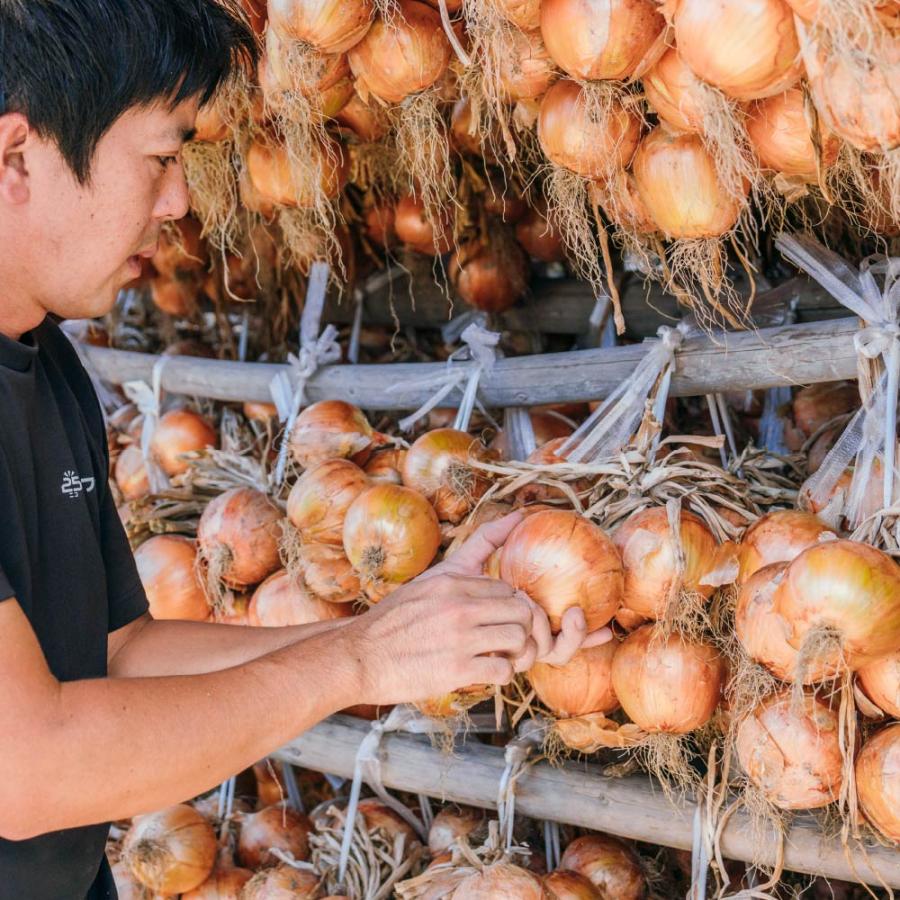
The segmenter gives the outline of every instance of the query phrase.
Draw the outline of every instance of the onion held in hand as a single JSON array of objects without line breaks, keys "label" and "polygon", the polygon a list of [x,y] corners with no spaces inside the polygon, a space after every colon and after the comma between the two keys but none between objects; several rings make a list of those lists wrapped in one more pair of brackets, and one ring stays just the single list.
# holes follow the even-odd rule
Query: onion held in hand
[{"label": "onion held in hand", "polygon": [[140,578],[148,599],[150,615],[155,619],[168,619],[202,621],[208,620],[211,611],[201,582],[197,574],[197,553],[195,541],[179,535],[157,535],[149,539],[136,550],[134,556]]},{"label": "onion held in hand", "polygon": [[320,600],[291,579],[286,571],[281,571],[272,575],[261,584],[254,593],[250,603],[248,618],[250,624],[259,627],[278,627],[302,625],[348,617],[353,613],[349,604],[337,604]]},{"label": "onion held in hand", "polygon": [[342,546],[343,525],[346,513],[353,501],[371,484],[363,471],[353,463],[344,459],[332,459],[324,462],[306,471],[292,487],[287,503],[287,516],[299,533],[303,542]]},{"label": "onion held in hand", "polygon": [[895,723],[878,732],[864,744],[857,758],[855,767],[857,792],[860,808],[868,821],[888,840],[900,843],[900,723]]},{"label": "onion held in hand", "polygon": [[282,33],[298,41],[302,41],[325,53],[341,53],[356,45],[370,28],[374,17],[374,8],[371,0],[268,0],[268,9],[271,25]]},{"label": "onion held in hand", "polygon": [[560,863],[560,868],[573,871],[586,877],[600,892],[602,897],[616,898],[616,900],[643,900],[646,894],[646,882],[637,856],[630,847],[618,839],[602,834],[594,834],[579,838],[571,842],[563,853]]},{"label": "onion held in hand", "polygon": [[217,432],[202,416],[188,409],[174,409],[164,414],[159,420],[151,442],[151,452],[156,461],[169,477],[185,473],[189,467],[188,462],[182,458],[183,454],[198,451],[217,445]]},{"label": "onion held in hand", "polygon": [[277,864],[277,858],[270,852],[273,848],[292,854],[296,860],[305,860],[309,853],[308,837],[314,827],[308,817],[282,804],[278,804],[242,817],[237,849],[237,857],[240,864],[254,870],[264,866],[271,866]]},{"label": "onion held in hand", "polygon": [[900,719],[900,648],[892,653],[880,657],[860,669],[857,674],[859,685],[868,698],[887,715]]},{"label": "onion held in hand", "polygon": [[316,403],[302,411],[296,421],[289,440],[292,457],[304,470],[329,459],[349,458],[358,464],[364,463],[370,449],[380,438],[369,423],[364,413],[357,407],[344,401],[329,400]]},{"label": "onion held in hand", "polygon": [[502,579],[515,588],[523,591],[543,608],[548,615],[552,631],[558,634],[565,610],[574,607],[582,607],[589,632],[608,624],[621,604],[623,585],[622,563],[617,549],[599,527],[574,512],[565,510],[543,510],[530,516],[515,527],[501,550],[500,571]]},{"label": "onion held in hand", "polygon": [[537,662],[528,673],[528,678],[539,700],[547,706],[556,716],[564,718],[580,716],[595,712],[610,713],[620,705],[613,689],[611,676],[612,660],[618,645],[614,640],[600,646],[579,650],[568,664],[561,667]]},{"label": "onion held in hand", "polygon": [[829,537],[835,533],[813,514],[798,510],[777,510],[762,516],[747,529],[738,548],[739,569],[738,582],[743,583],[762,567],[778,562],[791,562],[803,551]]}]

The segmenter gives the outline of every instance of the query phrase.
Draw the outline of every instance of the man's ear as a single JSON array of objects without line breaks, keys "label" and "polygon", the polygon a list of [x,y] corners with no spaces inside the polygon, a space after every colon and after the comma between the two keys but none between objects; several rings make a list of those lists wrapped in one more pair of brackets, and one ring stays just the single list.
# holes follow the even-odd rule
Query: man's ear
[{"label": "man's ear", "polygon": [[30,197],[29,181],[24,152],[27,141],[31,134],[31,128],[25,116],[19,113],[0,114],[0,202],[15,205],[26,203]]}]

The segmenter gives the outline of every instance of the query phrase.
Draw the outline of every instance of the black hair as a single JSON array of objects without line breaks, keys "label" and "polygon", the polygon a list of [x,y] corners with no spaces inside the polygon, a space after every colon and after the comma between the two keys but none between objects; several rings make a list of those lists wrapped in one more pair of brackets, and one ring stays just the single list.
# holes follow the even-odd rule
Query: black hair
[{"label": "black hair", "polygon": [[87,184],[97,144],[115,122],[131,108],[166,102],[173,106],[195,96],[207,104],[217,90],[242,68],[253,69],[258,53],[256,40],[234,0],[0,0],[0,115],[13,112],[22,113],[41,137],[54,140],[79,183]]}]

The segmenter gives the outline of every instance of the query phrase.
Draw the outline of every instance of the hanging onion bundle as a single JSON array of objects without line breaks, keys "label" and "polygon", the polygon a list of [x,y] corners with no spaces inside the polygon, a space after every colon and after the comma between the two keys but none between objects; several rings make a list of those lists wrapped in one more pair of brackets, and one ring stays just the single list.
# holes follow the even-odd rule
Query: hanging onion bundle
[{"label": "hanging onion bundle", "polygon": [[602,897],[613,897],[617,900],[643,900],[646,894],[647,886],[638,857],[630,847],[620,840],[607,835],[594,834],[578,838],[568,845],[561,858],[560,868],[573,871],[587,878],[601,893]]},{"label": "hanging onion bundle", "polygon": [[364,229],[365,236],[376,246],[386,249],[391,248],[396,244],[397,238],[395,228],[395,208],[393,203],[386,201],[372,203],[366,208],[363,215]]},{"label": "hanging onion bundle", "polygon": [[736,751],[742,767],[751,782],[771,804],[780,809],[810,809],[826,806],[838,799],[842,781],[842,761],[837,713],[812,694],[805,694],[799,705],[788,691],[765,698],[755,710],[739,723],[736,734]]},{"label": "hanging onion bundle", "polygon": [[887,715],[900,719],[900,649],[880,657],[859,669],[857,673],[859,686],[870,700]]},{"label": "hanging onion bundle", "polygon": [[342,618],[352,615],[351,604],[341,604],[324,601],[312,595],[294,580],[290,576],[287,571],[282,570],[270,576],[257,588],[252,597],[248,613],[249,624],[259,627],[278,627],[302,625]]},{"label": "hanging onion bundle", "polygon": [[433,821],[428,834],[428,847],[433,857],[452,849],[455,844],[461,840],[467,838],[484,823],[484,812],[473,808],[453,805],[445,807],[438,812]]},{"label": "hanging onion bundle", "polygon": [[304,42],[325,53],[341,53],[356,45],[370,29],[374,16],[374,6],[371,0],[268,0],[268,6],[270,25],[283,34],[295,40]]},{"label": "hanging onion bundle", "polygon": [[150,614],[155,619],[173,619],[203,621],[208,620],[211,612],[204,589],[197,572],[197,553],[195,541],[179,535],[157,535],[149,539],[136,550],[134,556],[140,578],[149,603]]},{"label": "hanging onion bundle", "polygon": [[252,869],[275,865],[278,861],[271,851],[277,849],[290,854],[297,860],[307,859],[309,852],[309,836],[314,827],[308,817],[283,804],[277,804],[241,818],[237,849],[237,857],[242,866]]},{"label": "hanging onion bundle", "polygon": [[813,514],[799,510],[777,510],[766,514],[754,522],[744,534],[738,549],[739,571],[738,582],[743,583],[762,567],[778,562],[791,562],[803,551],[823,540],[827,540],[834,536],[834,532]]},{"label": "hanging onion bundle", "polygon": [[273,868],[265,869],[259,872],[245,885],[241,900],[318,900],[321,894],[319,876],[312,872],[298,870],[287,864],[282,864]]},{"label": "hanging onion bundle", "polygon": [[357,407],[344,401],[326,400],[313,404],[301,412],[296,421],[289,440],[291,455],[299,466],[306,469],[329,459],[349,459],[360,465],[365,463],[374,444],[383,442],[382,437],[374,430],[363,412]]},{"label": "hanging onion bundle", "polygon": [[293,486],[287,501],[287,516],[298,532],[303,542],[328,544],[341,547],[343,540],[343,526],[346,513],[352,503],[370,484],[368,477],[357,465],[347,459],[331,459],[306,470]]},{"label": "hanging onion bundle", "polygon": [[536,663],[528,673],[528,678],[539,700],[543,703],[558,717],[574,717],[596,712],[607,713],[614,711],[619,705],[611,680],[612,660],[617,647],[616,642],[611,641],[603,645],[578,651],[569,663],[563,666]]},{"label": "hanging onion bundle", "polygon": [[545,900],[545,895],[540,878],[528,870],[507,862],[498,862],[479,870],[462,880],[451,895],[454,900],[489,900],[501,897],[505,900]]},{"label": "hanging onion bundle", "polygon": [[361,598],[362,590],[359,577],[348,560],[342,548],[326,544],[311,543],[302,545],[297,549],[295,557],[287,567],[291,577],[299,582],[311,596],[317,600],[333,604],[348,604],[356,602]]},{"label": "hanging onion bundle", "polygon": [[188,409],[173,409],[161,416],[154,432],[150,447],[153,457],[167,475],[171,477],[186,472],[190,466],[182,455],[215,446],[217,442],[217,433],[204,417]]},{"label": "hanging onion bundle", "polygon": [[436,217],[428,215],[424,201],[408,193],[400,199],[396,205],[394,226],[399,240],[417,252],[431,256],[442,255],[450,250],[453,240],[453,224],[446,212]]},{"label": "hanging onion bundle", "polygon": [[883,729],[867,740],[858,755],[855,768],[857,794],[860,808],[868,821],[889,841],[900,842],[900,723],[895,723]]},{"label": "hanging onion bundle", "polygon": [[449,269],[450,279],[461,299],[471,306],[489,313],[500,313],[513,306],[527,291],[530,272],[529,262],[522,248],[504,232],[498,231],[491,234],[487,240],[477,241],[459,247],[451,259]]},{"label": "hanging onion bundle", "polygon": [[573,871],[563,869],[559,869],[544,876],[544,887],[551,900],[602,900],[602,896],[587,877]]}]

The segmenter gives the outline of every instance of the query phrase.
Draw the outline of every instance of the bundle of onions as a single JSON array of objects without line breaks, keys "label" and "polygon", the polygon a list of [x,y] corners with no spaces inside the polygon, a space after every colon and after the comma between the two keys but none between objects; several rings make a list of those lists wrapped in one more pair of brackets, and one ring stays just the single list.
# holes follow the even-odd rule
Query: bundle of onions
[{"label": "bundle of onions", "polygon": [[414,829],[397,812],[375,798],[368,798],[359,801],[358,808],[358,813],[362,816],[369,831],[380,830],[389,838],[392,843],[399,837],[403,838],[407,852],[413,844],[418,842],[418,837]]},{"label": "bundle of onions", "polygon": [[271,107],[277,107],[281,101],[278,93],[294,93],[316,99],[319,109],[326,110],[328,104],[321,101],[321,96],[337,85],[350,85],[350,95],[353,91],[348,61],[345,53],[322,53],[311,50],[304,54],[302,68],[291,56],[292,47],[276,29],[269,29],[266,36],[266,52],[260,67],[259,76],[260,86],[267,104]]},{"label": "bundle of onions", "polygon": [[858,670],[857,676],[859,685],[870,700],[885,713],[900,720],[900,648],[892,653],[882,656]]},{"label": "bundle of onions", "polygon": [[367,475],[351,461],[344,459],[331,459],[308,469],[293,485],[287,501],[287,516],[304,542],[329,544],[340,547],[342,542],[344,518],[351,504],[370,484]]},{"label": "bundle of onions", "polygon": [[868,821],[887,839],[894,842],[900,842],[900,723],[894,723],[878,732],[864,744],[857,758],[855,768],[857,794],[860,808]]},{"label": "bundle of onions", "polygon": [[234,488],[218,496],[208,504],[199,521],[197,537],[201,557],[209,569],[209,583],[221,581],[231,587],[241,589],[260,582],[280,566],[278,541],[281,519],[280,511],[264,493],[251,488]]},{"label": "bundle of onions", "polygon": [[485,460],[487,452],[482,443],[465,432],[445,428],[427,432],[416,440],[405,456],[402,473],[404,485],[415,490],[431,503],[440,520],[456,524],[471,510],[489,487],[486,475],[473,466],[473,461]]},{"label": "bundle of onions", "polygon": [[204,272],[209,264],[209,254],[207,246],[202,237],[202,226],[193,216],[187,216],[161,232],[158,250],[152,259],[153,266],[158,274],[170,280],[182,276]]},{"label": "bundle of onions", "polygon": [[617,645],[613,640],[603,645],[578,651],[569,663],[563,666],[555,666],[537,662],[528,673],[528,678],[538,698],[558,717],[574,717],[596,712],[608,713],[618,708],[619,704],[613,688],[611,675],[613,658]]},{"label": "bundle of onions", "polygon": [[362,411],[357,407],[343,401],[327,400],[316,403],[302,411],[296,421],[289,440],[291,455],[298,465],[305,469],[329,459],[350,459],[359,465],[364,464],[373,445],[382,441],[382,437],[376,433]]},{"label": "bundle of onions", "polygon": [[802,662],[824,664],[834,671],[855,670],[879,657],[892,652],[900,645],[900,567],[886,554],[865,544],[844,540],[833,540],[813,546],[802,553],[791,563],[775,597],[775,609],[790,625],[789,643],[801,651]]},{"label": "bundle of onions", "polygon": [[553,633],[559,632],[564,611],[579,605],[584,612],[588,630],[593,631],[605,625],[611,620],[621,603],[624,577],[620,555],[610,539],[594,524],[571,510],[543,510],[528,517],[515,527],[502,549],[500,557],[500,572],[502,579],[514,587],[523,591],[543,608],[548,615]]},{"label": "bundle of onions", "polygon": [[411,580],[424,571],[430,565],[440,545],[440,526],[434,509],[422,495],[412,489],[390,484],[381,484],[368,489],[351,506],[345,518],[343,541],[345,553],[359,575],[365,588],[393,587]]},{"label": "bundle of onions", "polygon": [[570,870],[559,869],[544,876],[544,887],[546,892],[551,900],[602,900],[601,895],[586,876]]},{"label": "bundle of onions", "polygon": [[374,6],[371,0],[268,0],[268,11],[271,25],[284,34],[298,41],[304,42],[325,53],[340,53],[348,50],[359,42],[371,27],[374,17]]},{"label": "bundle of onions", "polygon": [[587,878],[600,892],[602,897],[614,897],[618,900],[642,900],[646,893],[646,882],[637,856],[630,847],[618,839],[603,834],[593,834],[576,839],[568,845],[561,858],[560,868],[575,872]]},{"label": "bundle of onions", "polygon": [[449,269],[450,279],[461,299],[469,305],[486,312],[500,313],[513,306],[527,291],[530,272],[530,266],[526,255],[518,243],[498,232],[488,241],[476,241],[459,247],[451,259]]},{"label": "bundle of onions", "polygon": [[507,862],[498,862],[468,876],[460,882],[452,894],[453,900],[487,900],[487,898],[501,897],[505,900],[545,900],[545,895],[540,878],[528,870]]},{"label": "bundle of onions", "polygon": [[778,510],[766,514],[753,523],[744,534],[738,549],[739,573],[737,581],[742,584],[761,568],[777,562],[791,562],[802,552],[811,546],[834,536],[834,532],[813,514],[798,510]]},{"label": "bundle of onions", "polygon": [[446,213],[438,219],[427,216],[424,202],[410,193],[400,198],[396,205],[394,225],[397,236],[401,242],[417,252],[432,256],[441,255],[449,251],[453,243],[453,223]]},{"label": "bundle of onions", "polygon": [[516,238],[530,256],[542,262],[549,263],[561,263],[566,259],[562,237],[558,229],[548,220],[546,208],[540,209],[531,207],[520,221],[516,224]]},{"label": "bundle of onions", "polygon": [[282,864],[259,872],[245,884],[240,900],[318,900],[321,894],[319,877],[311,872],[298,870],[286,864]]},{"label": "bundle of onions", "polygon": [[437,813],[429,830],[428,837],[428,849],[434,857],[449,850],[460,840],[467,837],[484,823],[484,812],[468,807],[452,805],[445,807]]},{"label": "bundle of onions", "polygon": [[498,75],[501,88],[510,102],[525,100],[536,100],[544,95],[557,76],[555,65],[544,44],[538,31],[522,31],[514,29],[510,32],[504,53],[498,61]]},{"label": "bundle of onions", "polygon": [[450,122],[450,138],[455,148],[461,153],[483,158],[487,162],[491,164],[497,164],[497,158],[492,148],[497,147],[498,135],[492,127],[487,133],[480,127],[481,123],[474,117],[473,105],[469,97],[465,96],[455,102],[452,110]]},{"label": "bundle of onions", "polygon": [[203,586],[197,574],[197,553],[195,541],[179,535],[159,535],[152,537],[140,546],[135,553],[135,561],[149,604],[150,613],[154,619],[175,619],[201,621],[207,620],[211,612]]},{"label": "bundle of onions", "polygon": [[314,599],[332,604],[350,604],[359,600],[362,593],[359,577],[348,560],[342,548],[326,544],[313,543],[300,546],[296,553],[296,559],[288,567],[291,574],[298,578],[306,590]]},{"label": "bundle of onions", "polygon": [[713,646],[702,640],[693,640],[676,633],[666,637],[658,625],[644,625],[626,637],[616,650],[612,664],[612,685],[622,707],[630,719],[643,730],[652,734],[686,734],[704,725],[712,716],[720,700],[726,674],[725,661]]},{"label": "bundle of onions", "polygon": [[182,455],[215,446],[217,442],[217,433],[204,417],[188,409],[173,409],[163,415],[159,420],[151,442],[151,452],[156,461],[169,477],[185,473],[190,467]]},{"label": "bundle of onions", "polygon": [[357,140],[363,143],[373,143],[380,140],[386,136],[390,130],[390,123],[387,115],[381,106],[376,103],[366,103],[355,91],[348,101],[334,117],[343,128],[348,129]]},{"label": "bundle of onions", "polygon": [[292,854],[296,860],[305,860],[309,853],[309,835],[313,827],[308,817],[282,804],[277,804],[241,818],[240,831],[236,850],[238,861],[244,866],[251,869],[275,865],[278,861],[270,850],[277,849]]},{"label": "bundle of onions", "polygon": [[782,0],[760,0],[751,4],[738,0],[725,0],[712,6],[705,0],[676,0],[674,18],[675,35],[679,53],[697,76],[738,100],[745,101],[772,96],[789,88],[799,79],[802,69],[799,44],[791,8]]},{"label": "bundle of onions", "polygon": [[321,197],[329,200],[337,197],[347,180],[349,169],[349,158],[338,141],[328,139],[321,143],[311,143],[304,149],[307,155],[302,173],[294,163],[284,144],[256,139],[250,144],[246,156],[247,173],[252,186],[259,199],[279,207],[308,209],[315,208]]},{"label": "bundle of onions", "polygon": [[541,103],[538,124],[538,137],[544,153],[552,162],[588,179],[606,179],[614,172],[628,167],[640,140],[641,132],[640,118],[613,96],[595,96],[596,92],[571,80],[565,79],[556,83],[546,92]]},{"label": "bundle of onions", "polygon": [[248,869],[236,867],[216,868],[205,882],[195,889],[181,895],[181,900],[241,900],[243,888],[252,877],[254,873]]},{"label": "bundle of onions", "polygon": [[371,482],[381,483],[402,484],[402,472],[406,457],[408,451],[398,448],[389,448],[375,453],[366,465],[364,471]]},{"label": "bundle of onions", "polygon": [[150,489],[149,478],[140,446],[132,444],[123,449],[116,460],[114,472],[115,481],[125,501],[133,501],[138,500],[147,495]]},{"label": "bundle of onions", "polygon": [[253,594],[248,611],[248,618],[251,625],[261,627],[277,627],[309,624],[352,616],[352,609],[349,603],[335,603],[324,601],[312,595],[291,578],[287,571],[283,570],[272,575],[263,582]]},{"label": "bundle of onions", "polygon": [[781,809],[808,809],[826,806],[838,798],[842,781],[842,764],[837,713],[812,694],[805,694],[798,704],[788,691],[768,696],[738,725],[735,742],[737,755],[748,778],[770,803]]},{"label": "bundle of onions", "polygon": [[652,50],[665,26],[665,21],[654,3],[647,0],[543,0],[540,12],[541,30],[545,45],[555,61],[570,77],[585,80],[626,79],[634,75]]},{"label": "bundle of onions", "polygon": [[215,833],[206,819],[193,807],[182,804],[148,815],[136,818],[122,845],[122,858],[138,881],[150,889],[166,894],[176,894],[195,889],[208,878],[215,865],[218,847]]}]

